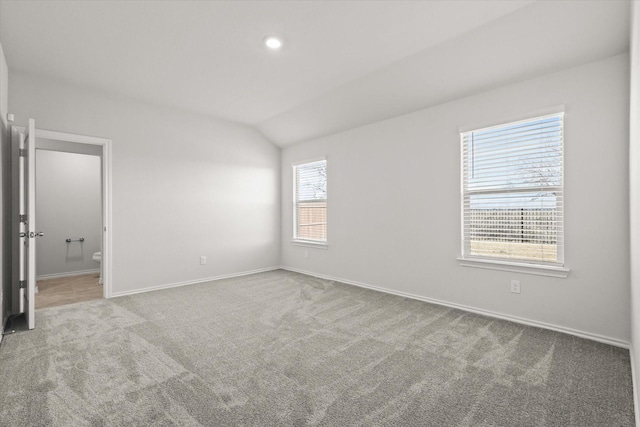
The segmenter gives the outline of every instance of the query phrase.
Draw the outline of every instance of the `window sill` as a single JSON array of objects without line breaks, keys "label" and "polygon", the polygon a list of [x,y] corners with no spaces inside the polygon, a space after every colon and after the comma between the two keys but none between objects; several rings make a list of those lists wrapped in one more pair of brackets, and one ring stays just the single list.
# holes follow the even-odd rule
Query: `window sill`
[{"label": "window sill", "polygon": [[561,278],[567,278],[570,272],[568,268],[557,266],[551,266],[523,263],[504,261],[481,259],[472,259],[459,257],[457,259],[462,267],[469,267],[496,270],[552,277]]},{"label": "window sill", "polygon": [[320,242],[301,240],[292,240],[291,243],[296,246],[313,247],[313,248],[324,249],[328,249],[328,244],[325,242]]}]

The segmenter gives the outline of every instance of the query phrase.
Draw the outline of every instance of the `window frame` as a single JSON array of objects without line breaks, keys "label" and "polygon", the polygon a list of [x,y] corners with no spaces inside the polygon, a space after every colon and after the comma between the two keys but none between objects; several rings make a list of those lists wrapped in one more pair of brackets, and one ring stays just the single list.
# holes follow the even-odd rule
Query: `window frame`
[{"label": "window frame", "polygon": [[[492,129],[507,128],[516,125],[554,117],[560,117],[560,128],[562,132],[560,157],[561,167],[560,184],[547,186],[544,190],[549,191],[559,190],[564,198],[565,188],[564,178],[565,174],[564,162],[565,150],[565,117],[564,108],[558,108],[539,113],[530,114],[522,118],[503,122],[496,125],[463,129],[459,129],[461,159],[460,163],[461,167],[460,173],[461,215],[461,255],[457,259],[461,266],[472,267],[548,276],[566,278],[570,270],[565,265],[564,225],[566,214],[563,203],[556,241],[557,261],[547,261],[530,259],[471,254],[470,249],[471,241],[468,237],[464,222],[470,215],[470,196],[475,195],[518,193],[526,194],[527,191],[540,191],[541,185],[520,186],[515,190],[507,185],[499,189],[471,190],[467,188],[466,176],[467,160],[465,156],[465,136],[473,133]],[[505,178],[510,174],[504,174]]]},{"label": "window frame", "polygon": [[[321,157],[292,163],[292,184],[293,196],[292,200],[293,228],[292,233],[293,237],[291,243],[295,245],[313,247],[324,249],[328,248],[328,198],[326,195],[324,200],[325,204],[326,219],[325,226],[327,228],[324,240],[320,240],[305,238],[301,238],[299,235],[298,212],[299,205],[298,192],[297,170],[299,167],[315,163],[325,162],[325,170],[327,170],[328,165],[326,157]],[[325,178],[325,185],[328,185],[328,178]]]}]

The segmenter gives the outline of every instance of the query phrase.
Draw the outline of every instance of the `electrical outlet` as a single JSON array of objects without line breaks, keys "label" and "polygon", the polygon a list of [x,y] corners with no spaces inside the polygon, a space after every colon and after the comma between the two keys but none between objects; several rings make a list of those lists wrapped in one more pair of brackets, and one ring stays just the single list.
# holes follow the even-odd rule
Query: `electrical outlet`
[{"label": "electrical outlet", "polygon": [[304,258],[307,259],[309,258],[309,254],[307,250],[305,250],[304,253]]},{"label": "electrical outlet", "polygon": [[205,265],[207,261],[206,258],[206,256],[200,256],[200,265]]},{"label": "electrical outlet", "polygon": [[520,281],[518,280],[511,280],[511,292],[514,293],[520,294],[521,290],[520,285]]}]

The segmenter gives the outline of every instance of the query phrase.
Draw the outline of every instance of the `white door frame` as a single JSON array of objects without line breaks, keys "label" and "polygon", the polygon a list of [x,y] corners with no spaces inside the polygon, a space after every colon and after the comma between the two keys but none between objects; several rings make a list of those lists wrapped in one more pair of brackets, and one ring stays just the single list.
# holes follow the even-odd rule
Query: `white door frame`
[{"label": "white door frame", "polygon": [[102,256],[101,263],[103,286],[103,294],[104,298],[111,298],[112,292],[111,280],[112,274],[112,217],[111,206],[112,196],[111,192],[112,186],[112,170],[111,160],[112,156],[111,152],[112,140],[103,138],[46,130],[36,129],[35,134],[35,138],[43,138],[60,141],[102,146],[102,201],[103,217],[102,232],[103,236],[102,243]]}]

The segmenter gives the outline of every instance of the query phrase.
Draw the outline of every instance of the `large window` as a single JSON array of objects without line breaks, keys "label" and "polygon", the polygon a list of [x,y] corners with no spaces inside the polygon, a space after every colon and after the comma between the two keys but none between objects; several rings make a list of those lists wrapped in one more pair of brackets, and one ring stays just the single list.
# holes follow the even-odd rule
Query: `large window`
[{"label": "large window", "polygon": [[327,166],[326,159],[312,162],[294,165],[294,240],[321,243],[326,243],[327,239]]},{"label": "large window", "polygon": [[541,265],[560,266],[563,262],[563,113],[547,116],[461,133],[462,155],[462,197],[463,259],[485,259],[521,262]]}]

